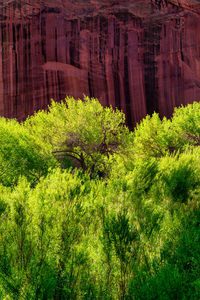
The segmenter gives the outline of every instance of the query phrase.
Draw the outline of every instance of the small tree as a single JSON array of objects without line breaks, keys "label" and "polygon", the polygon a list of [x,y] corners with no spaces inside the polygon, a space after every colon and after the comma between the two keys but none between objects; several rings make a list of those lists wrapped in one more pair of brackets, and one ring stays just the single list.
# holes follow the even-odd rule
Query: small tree
[{"label": "small tree", "polygon": [[57,103],[53,101],[49,108],[49,112],[40,112],[27,120],[26,124],[30,129],[34,135],[38,135],[37,128],[40,128],[39,134],[41,138],[50,144],[51,151],[53,152],[58,159],[69,158],[75,167],[79,167],[92,173],[97,172],[101,174],[105,172],[110,156],[117,153],[124,151],[126,145],[130,135],[129,129],[125,126],[125,117],[123,113],[117,109],[115,110],[111,107],[104,108],[97,99],[86,97],[82,100],[77,100],[72,97],[66,97],[65,102]]},{"label": "small tree", "polygon": [[95,99],[90,99],[86,96],[83,101],[72,98],[67,98],[66,102],[68,109],[66,115],[67,119],[66,126],[66,137],[65,141],[61,147],[61,151],[74,160],[85,170],[89,170],[93,172],[96,170],[100,171],[104,170],[106,161],[111,155],[120,151],[127,140],[128,129],[124,126],[125,119],[124,115],[121,111],[115,110],[115,111],[110,107],[105,108]]}]

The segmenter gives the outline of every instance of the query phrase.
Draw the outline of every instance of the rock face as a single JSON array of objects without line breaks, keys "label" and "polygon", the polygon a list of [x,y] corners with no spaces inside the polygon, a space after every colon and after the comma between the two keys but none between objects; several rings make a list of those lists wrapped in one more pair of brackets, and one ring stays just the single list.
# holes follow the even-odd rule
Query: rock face
[{"label": "rock face", "polygon": [[56,100],[64,99],[66,95],[81,97],[85,94],[91,96],[97,97],[103,105],[113,105],[123,110],[126,114],[129,126],[132,127],[148,113],[159,112],[161,116],[170,116],[174,107],[200,100],[200,1],[193,0],[67,0],[0,0],[0,115],[17,118],[21,120],[36,110],[46,108],[52,98]]}]

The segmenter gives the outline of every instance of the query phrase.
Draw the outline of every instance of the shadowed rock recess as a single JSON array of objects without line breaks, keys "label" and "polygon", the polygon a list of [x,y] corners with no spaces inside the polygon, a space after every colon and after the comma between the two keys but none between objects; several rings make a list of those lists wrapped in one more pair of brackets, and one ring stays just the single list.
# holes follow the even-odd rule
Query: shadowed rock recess
[{"label": "shadowed rock recess", "polygon": [[175,106],[200,100],[200,1],[194,0],[83,0],[0,0],[0,115],[17,118],[21,120],[36,110],[46,108],[52,98],[59,100],[68,95],[81,98],[84,94],[98,98],[103,105],[112,105],[122,109],[126,114],[128,123],[131,128],[148,113],[159,112],[161,116],[170,116]]}]

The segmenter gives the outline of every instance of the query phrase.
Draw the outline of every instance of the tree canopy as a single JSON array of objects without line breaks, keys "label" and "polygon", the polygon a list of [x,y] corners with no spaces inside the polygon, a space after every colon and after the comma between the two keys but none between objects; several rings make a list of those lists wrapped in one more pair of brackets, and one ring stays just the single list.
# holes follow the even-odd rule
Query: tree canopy
[{"label": "tree canopy", "polygon": [[98,299],[113,300],[132,299],[145,300],[200,299],[200,229],[199,225],[200,207],[200,151],[199,138],[200,102],[176,109],[171,119],[160,119],[158,113],[144,118],[132,133],[125,125],[125,118],[123,113],[110,107],[103,108],[98,100],[86,98],[82,101],[68,97],[65,101],[58,103],[52,102],[47,111],[39,111],[22,123],[0,117],[0,299],[8,300]]},{"label": "tree canopy", "polygon": [[32,117],[29,118],[25,123],[26,128],[29,128],[30,132],[36,136],[45,143],[47,142],[52,152],[58,158],[68,158],[74,166],[79,167],[90,172],[105,172],[107,167],[109,156],[118,153],[128,151],[128,141],[131,135],[128,129],[125,125],[125,115],[120,111],[111,107],[104,108],[97,99],[85,97],[83,101],[79,99],[77,100],[71,97],[67,97],[64,102],[58,103],[52,101],[49,111],[41,111]]}]

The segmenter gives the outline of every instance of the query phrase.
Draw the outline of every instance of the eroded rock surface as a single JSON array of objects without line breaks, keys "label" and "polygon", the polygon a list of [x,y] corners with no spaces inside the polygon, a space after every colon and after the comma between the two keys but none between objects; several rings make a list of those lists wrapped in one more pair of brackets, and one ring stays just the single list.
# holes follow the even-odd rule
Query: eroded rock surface
[{"label": "eroded rock surface", "polygon": [[200,1],[194,0],[95,0],[7,0],[0,1],[0,114],[9,117],[15,117],[21,120],[38,109],[46,108],[52,98],[59,100],[68,95],[81,98],[84,94],[96,97],[105,105],[114,105],[125,111],[128,122],[131,127],[148,113],[159,112],[161,116],[170,116],[175,106],[200,100]]}]

